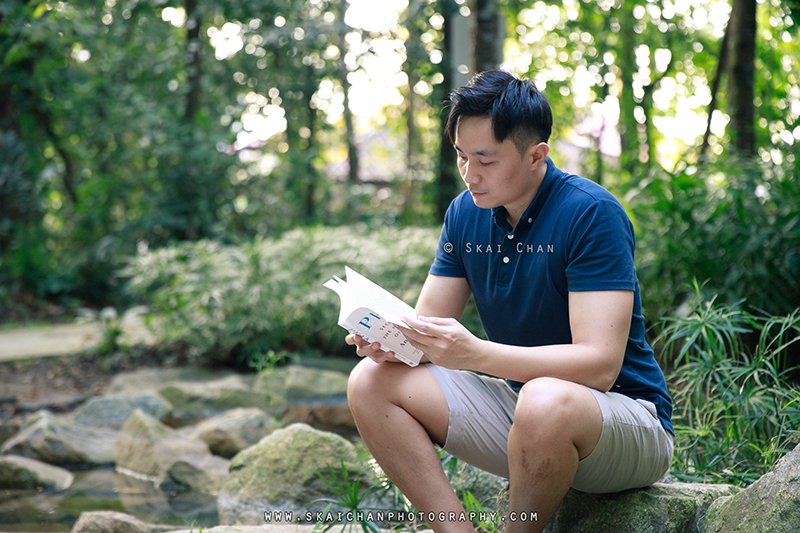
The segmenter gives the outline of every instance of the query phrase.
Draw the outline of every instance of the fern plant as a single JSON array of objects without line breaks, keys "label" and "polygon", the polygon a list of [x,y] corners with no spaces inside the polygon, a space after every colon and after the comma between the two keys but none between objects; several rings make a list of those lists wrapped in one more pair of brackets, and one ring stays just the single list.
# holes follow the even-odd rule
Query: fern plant
[{"label": "fern plant", "polygon": [[[388,509],[380,509],[370,505],[382,491],[380,486],[361,488],[360,479],[350,480],[346,466],[343,460],[339,472],[327,464],[328,477],[321,472],[317,472],[318,476],[332,493],[333,497],[317,500],[327,504],[321,515],[329,515],[333,509],[345,509],[343,515],[346,519],[341,525],[341,532],[361,529],[365,533],[381,533],[379,525],[368,517],[372,514],[367,511],[388,511]],[[323,533],[335,528],[338,523],[331,521],[321,521],[316,524],[315,531]]]},{"label": "fern plant", "polygon": [[[740,305],[719,304],[714,297],[705,301],[699,286],[695,284],[695,298],[691,303],[691,312],[683,317],[670,317],[663,321],[664,329],[657,341],[663,345],[663,358],[675,366],[669,377],[674,404],[675,450],[672,475],[683,480],[725,482],[744,486],[756,480],[773,466],[776,461],[800,440],[800,389],[794,379],[798,369],[789,356],[800,341],[800,308],[786,316],[747,313]],[[757,341],[747,342],[754,335]]]}]

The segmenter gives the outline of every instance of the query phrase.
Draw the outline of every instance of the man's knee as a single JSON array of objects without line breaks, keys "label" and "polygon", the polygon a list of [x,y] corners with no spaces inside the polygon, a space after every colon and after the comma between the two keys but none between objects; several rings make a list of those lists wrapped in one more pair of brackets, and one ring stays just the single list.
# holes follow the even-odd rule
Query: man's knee
[{"label": "man's knee", "polygon": [[347,395],[350,406],[370,405],[383,399],[395,400],[395,393],[405,380],[404,373],[411,369],[405,365],[393,363],[377,363],[365,357],[352,371],[348,379]]},{"label": "man's knee", "polygon": [[378,365],[370,359],[365,358],[361,360],[351,372],[348,379],[347,393],[348,401],[351,405],[367,394],[366,390],[372,387],[376,378],[375,371]]},{"label": "man's knee", "polygon": [[575,445],[582,458],[589,454],[596,444],[602,430],[602,413],[591,391],[586,387],[570,382],[553,378],[538,378],[525,384],[520,391],[515,412],[514,422],[512,427],[542,443],[549,442],[553,444],[569,442]]},{"label": "man's knee", "polygon": [[410,367],[401,363],[376,363],[368,359],[360,362],[351,373],[348,382],[348,403],[357,424],[362,423],[366,424],[377,417],[384,418],[388,411],[398,408],[405,412],[420,423],[434,442],[442,444],[446,441],[449,417],[449,408],[444,394],[430,370],[425,366]]},{"label": "man's knee", "polygon": [[549,421],[556,421],[561,417],[569,416],[575,392],[575,384],[554,378],[544,377],[529,381],[520,389],[515,412],[515,422],[528,422],[545,423]]}]

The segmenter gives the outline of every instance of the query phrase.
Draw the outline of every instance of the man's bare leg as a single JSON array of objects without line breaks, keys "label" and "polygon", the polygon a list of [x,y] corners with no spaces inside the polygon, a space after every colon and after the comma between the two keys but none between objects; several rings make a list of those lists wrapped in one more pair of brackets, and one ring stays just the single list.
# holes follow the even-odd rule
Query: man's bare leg
[{"label": "man's bare leg", "polygon": [[[359,433],[372,454],[387,475],[419,512],[446,513],[455,512],[457,517],[464,509],[445,475],[433,443],[441,445],[445,443],[449,419],[449,409],[443,394],[433,374],[425,366],[411,367],[397,363],[376,363],[366,358],[352,371],[348,384],[348,402],[355,419]],[[437,532],[474,531],[470,522],[437,521],[429,522],[430,527]]]},{"label": "man's bare leg", "polygon": [[[510,512],[515,512],[518,518],[527,512],[526,522],[507,520],[507,533],[528,532],[540,532],[546,527],[572,483],[578,468],[579,460],[587,456],[594,450],[602,431],[602,413],[592,393],[584,387],[573,383],[550,378],[540,378],[527,383],[520,392],[515,412],[515,418],[509,436],[508,444],[510,479]],[[531,520],[532,513],[536,513],[538,520]]]}]

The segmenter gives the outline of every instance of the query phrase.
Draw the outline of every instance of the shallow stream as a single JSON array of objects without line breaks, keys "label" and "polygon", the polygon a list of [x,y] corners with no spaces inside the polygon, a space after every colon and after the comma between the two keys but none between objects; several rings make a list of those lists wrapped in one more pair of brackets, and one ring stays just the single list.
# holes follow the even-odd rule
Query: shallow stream
[{"label": "shallow stream", "polygon": [[208,528],[219,524],[215,497],[195,493],[179,495],[170,498],[148,481],[140,480],[114,471],[113,467],[73,472],[75,479],[71,487],[65,491],[55,492],[28,490],[0,490],[0,532],[56,533],[69,532],[82,511],[120,511],[134,516],[146,522],[177,525],[176,529],[191,526]]}]

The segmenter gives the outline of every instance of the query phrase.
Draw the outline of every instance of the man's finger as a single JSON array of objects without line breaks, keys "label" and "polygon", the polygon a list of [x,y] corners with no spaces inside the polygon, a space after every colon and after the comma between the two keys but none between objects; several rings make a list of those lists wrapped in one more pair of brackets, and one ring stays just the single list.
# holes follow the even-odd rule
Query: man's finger
[{"label": "man's finger", "polygon": [[[403,322],[411,329],[418,332],[425,333],[430,330],[431,323],[423,321],[418,318],[416,319],[409,317],[402,317]],[[401,329],[404,329],[402,325],[398,324]]]}]

